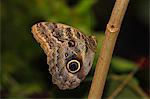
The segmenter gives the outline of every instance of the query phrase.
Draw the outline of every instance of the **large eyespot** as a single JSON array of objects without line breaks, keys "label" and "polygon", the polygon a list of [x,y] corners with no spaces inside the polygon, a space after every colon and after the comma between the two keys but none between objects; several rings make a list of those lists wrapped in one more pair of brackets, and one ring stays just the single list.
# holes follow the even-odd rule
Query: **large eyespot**
[{"label": "large eyespot", "polygon": [[80,62],[76,60],[72,60],[68,62],[67,65],[67,70],[72,73],[75,73],[79,71],[80,69]]}]

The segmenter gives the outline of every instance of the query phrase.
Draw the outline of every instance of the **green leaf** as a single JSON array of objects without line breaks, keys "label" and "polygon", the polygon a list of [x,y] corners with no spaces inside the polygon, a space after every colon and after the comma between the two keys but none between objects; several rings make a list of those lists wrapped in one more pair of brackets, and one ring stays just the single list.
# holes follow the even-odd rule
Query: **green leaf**
[{"label": "green leaf", "polygon": [[39,84],[33,83],[29,83],[31,84],[22,84],[13,86],[10,90],[10,96],[8,97],[14,97],[12,98],[17,97],[15,98],[19,97],[17,98],[22,97],[27,97],[27,95],[30,95],[34,93],[38,93],[42,91],[41,86]]},{"label": "green leaf", "polygon": [[75,12],[82,14],[86,13],[90,11],[92,6],[95,2],[95,0],[81,0],[78,5],[74,8]]},{"label": "green leaf", "polygon": [[119,57],[113,57],[111,61],[111,67],[115,72],[122,73],[131,71],[136,68],[137,68],[137,64],[129,60]]}]

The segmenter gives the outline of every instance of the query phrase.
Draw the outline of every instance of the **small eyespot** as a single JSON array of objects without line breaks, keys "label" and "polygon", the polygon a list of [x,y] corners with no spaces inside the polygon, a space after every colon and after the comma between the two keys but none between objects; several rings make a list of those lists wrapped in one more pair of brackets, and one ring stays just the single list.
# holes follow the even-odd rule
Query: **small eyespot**
[{"label": "small eyespot", "polygon": [[72,60],[68,62],[67,65],[67,70],[71,73],[75,73],[79,71],[80,69],[80,62],[76,60]]},{"label": "small eyespot", "polygon": [[68,53],[65,53],[65,57],[69,56],[68,55]]},{"label": "small eyespot", "polygon": [[75,41],[71,40],[68,42],[69,47],[74,47],[75,45]]}]

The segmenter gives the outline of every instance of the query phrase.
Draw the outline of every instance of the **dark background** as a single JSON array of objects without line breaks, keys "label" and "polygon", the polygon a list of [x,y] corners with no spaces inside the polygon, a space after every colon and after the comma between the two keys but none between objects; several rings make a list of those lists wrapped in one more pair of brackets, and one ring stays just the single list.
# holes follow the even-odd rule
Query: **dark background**
[{"label": "dark background", "polygon": [[[1,0],[0,7],[1,5],[1,12],[0,16],[1,22],[1,70],[0,68],[1,76],[1,97],[13,98],[17,97],[22,98],[33,98],[46,98],[50,97],[59,98],[57,97],[69,98],[73,97],[78,98],[87,98],[88,93],[93,75],[94,70],[101,44],[102,39],[104,35],[105,28],[109,19],[115,0],[23,0]],[[77,88],[73,90],[64,91],[60,91],[57,86],[52,84],[50,75],[48,72],[48,66],[46,63],[46,56],[43,51],[35,40],[32,36],[31,31],[31,26],[38,22],[42,21],[50,21],[64,23],[72,26],[78,28],[86,34],[89,35],[96,35],[99,44],[96,55],[92,70],[85,81]],[[138,67],[138,70],[133,78],[130,83],[134,85],[137,83],[138,88],[148,95],[150,91],[149,86],[149,25],[149,0],[130,0],[130,2],[123,21],[122,25],[116,44],[113,57],[114,61],[112,62],[108,79],[104,93],[104,98],[110,95],[121,82],[110,78],[115,74],[119,77],[124,74],[128,78],[128,73],[133,71],[134,69]],[[141,97],[138,92],[134,91],[128,86],[126,86],[117,98],[128,97],[137,98]],[[141,59],[145,59],[143,63],[139,65]],[[120,78],[122,82],[124,78]]]}]

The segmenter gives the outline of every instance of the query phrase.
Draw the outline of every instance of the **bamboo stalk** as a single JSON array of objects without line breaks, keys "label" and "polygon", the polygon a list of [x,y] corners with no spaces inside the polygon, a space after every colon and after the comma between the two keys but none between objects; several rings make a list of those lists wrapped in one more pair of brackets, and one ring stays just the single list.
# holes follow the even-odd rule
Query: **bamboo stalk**
[{"label": "bamboo stalk", "polygon": [[126,10],[128,5],[129,0],[116,0],[111,16],[106,28],[105,34],[105,38],[103,42],[102,47],[98,60],[95,71],[91,87],[89,94],[88,99],[98,99],[102,97],[104,87],[107,75],[108,72],[111,59],[115,44],[117,37],[118,36],[122,21]]}]

